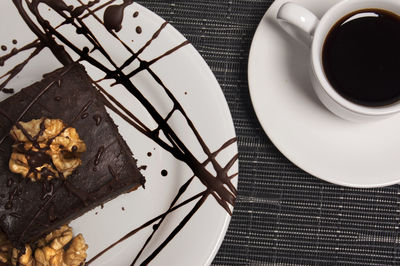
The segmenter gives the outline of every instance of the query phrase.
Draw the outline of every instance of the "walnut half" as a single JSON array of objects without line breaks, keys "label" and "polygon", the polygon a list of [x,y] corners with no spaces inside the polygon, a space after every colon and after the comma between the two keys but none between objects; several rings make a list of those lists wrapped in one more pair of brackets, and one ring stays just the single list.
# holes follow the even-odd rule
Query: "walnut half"
[{"label": "walnut half", "polygon": [[41,118],[32,120],[28,122],[20,122],[11,129],[10,134],[14,140],[13,151],[9,163],[9,169],[13,172],[29,178],[34,182],[45,177],[49,180],[55,177],[68,177],[81,163],[80,155],[86,151],[86,145],[80,138],[75,128],[66,126],[62,120],[56,119]]},{"label": "walnut half", "polygon": [[5,247],[0,250],[0,261],[7,265],[36,266],[78,266],[83,265],[87,256],[86,251],[88,247],[82,235],[80,234],[73,238],[72,230],[70,226],[65,225],[47,235],[43,238],[38,240],[36,244],[37,248],[33,252],[31,246],[26,245],[25,250],[25,254],[20,255],[17,249],[13,249],[11,245],[5,237],[4,234],[0,234],[0,248]]}]

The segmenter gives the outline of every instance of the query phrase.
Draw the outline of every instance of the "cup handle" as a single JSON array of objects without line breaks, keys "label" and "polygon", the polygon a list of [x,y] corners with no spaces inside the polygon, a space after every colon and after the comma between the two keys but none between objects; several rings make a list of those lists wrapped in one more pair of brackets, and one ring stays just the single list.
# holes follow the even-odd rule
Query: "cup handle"
[{"label": "cup handle", "polygon": [[284,30],[290,35],[308,46],[310,46],[316,28],[319,22],[317,16],[307,9],[297,4],[291,2],[287,2],[282,5],[278,11],[277,16],[279,23]]}]

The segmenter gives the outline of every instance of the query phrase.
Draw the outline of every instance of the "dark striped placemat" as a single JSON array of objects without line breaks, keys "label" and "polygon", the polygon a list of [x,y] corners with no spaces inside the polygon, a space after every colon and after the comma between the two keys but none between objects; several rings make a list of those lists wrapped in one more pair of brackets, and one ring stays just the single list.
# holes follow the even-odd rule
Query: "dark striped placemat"
[{"label": "dark striped placemat", "polygon": [[400,265],[399,254],[399,222],[400,218],[399,185],[376,189],[355,189],[336,186],[319,180],[300,170],[285,158],[272,144],[259,125],[250,100],[247,81],[247,63],[250,44],[257,25],[272,2],[268,0],[220,0],[216,1],[140,0],[139,3],[154,11],[172,24],[191,41],[208,63],[219,81],[226,97],[232,113],[238,137],[240,160],[239,192],[233,217],[225,239],[214,261],[214,265],[233,265],[237,264],[266,265]]}]

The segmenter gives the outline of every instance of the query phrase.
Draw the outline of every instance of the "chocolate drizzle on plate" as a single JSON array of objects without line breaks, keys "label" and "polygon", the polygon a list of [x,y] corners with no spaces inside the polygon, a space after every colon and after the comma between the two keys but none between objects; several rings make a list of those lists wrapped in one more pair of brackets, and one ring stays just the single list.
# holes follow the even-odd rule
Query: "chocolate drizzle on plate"
[{"label": "chocolate drizzle on plate", "polygon": [[[16,54],[26,50],[33,50],[28,58],[5,74],[2,78],[7,77],[0,86],[0,90],[4,89],[8,82],[20,72],[30,60],[36,56],[43,48],[49,48],[57,60],[62,64],[66,66],[73,63],[72,56],[68,53],[66,48],[79,56],[78,61],[84,61],[105,74],[103,80],[110,80],[117,84],[121,85],[139,101],[158,125],[153,131],[112,96],[107,89],[102,87],[99,82],[92,82],[103,96],[104,104],[137,130],[155,142],[177,159],[185,163],[190,167],[194,174],[179,190],[167,211],[133,230],[90,260],[89,264],[114,246],[147,227],[152,226],[153,231],[139,252],[133,259],[132,265],[138,261],[142,253],[163,222],[170,213],[191,202],[196,201],[195,205],[163,242],[146,258],[141,263],[145,265],[154,259],[163,249],[181,230],[202,205],[209,196],[213,197],[219,205],[231,215],[231,209],[234,204],[237,191],[231,180],[238,174],[227,174],[238,159],[237,154],[232,157],[226,165],[221,165],[216,159],[218,154],[236,142],[236,138],[231,139],[222,144],[218,150],[211,151],[182,106],[156,73],[149,66],[189,44],[188,40],[184,41],[160,55],[148,61],[144,60],[140,56],[153,42],[167,26],[167,22],[162,23],[147,42],[136,52],[135,52],[115,34],[121,30],[125,10],[134,0],[125,0],[120,4],[114,4],[114,0],[108,1],[100,4],[100,1],[91,1],[85,5],[82,1],[78,0],[81,5],[77,7],[69,6],[62,0],[37,0],[27,1],[19,0],[12,0],[22,18],[38,39],[0,58],[0,65]],[[165,118],[158,112],[156,107],[143,95],[130,79],[142,71],[146,71],[161,87],[174,105]],[[88,17],[93,18],[103,26],[131,55],[122,65],[118,66],[83,20]],[[174,113],[180,113],[186,121],[201,147],[207,159],[203,161],[198,160],[170,126],[168,121]],[[88,40],[94,48],[90,49],[80,48],[60,32],[58,28],[67,25],[74,27],[77,33]],[[65,20],[61,25],[56,26],[52,25],[43,17],[38,8],[39,4],[45,4]],[[178,204],[177,203],[195,177],[206,187],[204,191]],[[90,195],[84,194],[65,180],[64,184],[70,192],[80,198],[84,202]],[[97,50],[107,61],[107,65],[92,57],[90,51]],[[48,196],[45,203],[35,216],[47,208],[57,191],[53,191],[51,196]],[[135,60],[139,61],[139,66],[127,74],[123,70]],[[75,119],[82,118],[91,103],[87,102]],[[118,177],[111,167],[110,172],[114,177],[108,186],[117,181]],[[94,161],[95,165],[100,162],[102,152],[100,149]],[[213,174],[205,168],[210,163],[217,174]],[[104,9],[103,20],[94,12]],[[101,122],[101,117],[92,116],[97,126]],[[168,143],[160,138],[161,131],[167,137]],[[28,106],[15,123],[21,119],[24,113],[30,110]],[[34,98],[39,99],[46,89]],[[32,217],[32,224],[37,217]],[[133,16],[137,16],[139,12],[135,12]],[[30,17],[35,16],[35,21]],[[107,186],[99,189],[107,189]]]},{"label": "chocolate drizzle on plate", "polygon": [[124,13],[124,11],[126,7],[134,2],[133,0],[124,0],[122,5],[111,5],[105,9],[104,16],[104,24],[107,29],[111,31],[112,30],[116,30],[114,31],[119,32],[121,30]]},{"label": "chocolate drizzle on plate", "polygon": [[5,93],[9,94],[13,94],[14,93],[14,89],[10,88],[3,88],[2,92],[3,91]]}]

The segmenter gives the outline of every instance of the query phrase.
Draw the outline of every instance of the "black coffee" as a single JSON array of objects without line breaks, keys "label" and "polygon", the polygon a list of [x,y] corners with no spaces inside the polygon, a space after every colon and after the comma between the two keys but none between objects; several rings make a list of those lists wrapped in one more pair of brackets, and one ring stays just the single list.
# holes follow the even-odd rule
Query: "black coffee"
[{"label": "black coffee", "polygon": [[388,11],[376,9],[370,9],[366,10],[362,10],[349,14],[336,23],[330,31],[324,43],[322,57],[324,70],[327,78],[331,84],[340,95],[353,102],[362,105],[376,107],[391,104],[400,100],[400,20],[399,16]]}]

